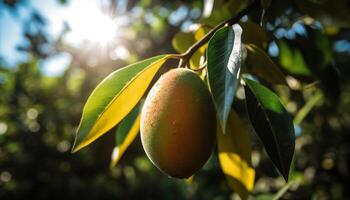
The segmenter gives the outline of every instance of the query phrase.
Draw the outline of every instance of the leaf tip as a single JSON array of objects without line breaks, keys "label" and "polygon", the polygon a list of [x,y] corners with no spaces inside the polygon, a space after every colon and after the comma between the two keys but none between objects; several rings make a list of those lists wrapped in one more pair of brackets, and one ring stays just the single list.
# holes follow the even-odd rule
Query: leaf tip
[{"label": "leaf tip", "polygon": [[288,182],[289,178],[289,172],[285,172],[283,173],[282,174],[282,175],[285,181]]},{"label": "leaf tip", "polygon": [[76,145],[76,144],[75,142],[72,148],[71,153],[75,153],[79,151],[79,150],[83,148],[81,145]]},{"label": "leaf tip", "polygon": [[82,143],[78,141],[78,136],[76,136],[74,143],[72,148],[71,153],[75,153],[80,150],[86,146],[87,146],[87,144],[83,142],[84,143]]},{"label": "leaf tip", "polygon": [[109,168],[111,171],[116,165],[116,163],[113,159],[110,163]]},{"label": "leaf tip", "polygon": [[288,182],[289,178],[291,162],[285,169],[280,171],[281,173],[281,174],[286,182]]}]

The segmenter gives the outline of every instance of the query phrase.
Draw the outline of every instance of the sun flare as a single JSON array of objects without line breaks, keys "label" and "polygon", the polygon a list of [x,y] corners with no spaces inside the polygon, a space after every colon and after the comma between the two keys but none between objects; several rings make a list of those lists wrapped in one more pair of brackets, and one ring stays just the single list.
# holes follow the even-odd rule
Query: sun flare
[{"label": "sun flare", "polygon": [[69,41],[87,41],[100,44],[104,46],[113,40],[116,35],[117,29],[117,23],[101,11],[98,6],[92,2],[88,1],[80,4],[80,9],[75,9],[79,12],[74,12],[69,13],[68,20],[69,25],[72,30],[68,37]]}]

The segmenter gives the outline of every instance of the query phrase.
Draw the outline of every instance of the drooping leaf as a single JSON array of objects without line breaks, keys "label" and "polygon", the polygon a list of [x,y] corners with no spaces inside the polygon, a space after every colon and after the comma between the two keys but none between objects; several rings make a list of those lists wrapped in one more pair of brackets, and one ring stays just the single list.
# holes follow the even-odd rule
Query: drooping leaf
[{"label": "drooping leaf", "polygon": [[257,46],[253,44],[248,44],[244,46],[247,48],[247,53],[246,64],[248,68],[253,73],[259,76],[269,82],[273,84],[280,84],[287,85],[284,75],[274,62],[271,59],[262,49]]},{"label": "drooping leaf", "polygon": [[242,37],[242,42],[246,44],[252,44],[256,45],[261,48],[266,48],[268,42],[268,38],[266,34],[262,28],[257,24],[251,21],[246,21],[248,22],[241,22],[239,23],[241,26],[243,30]]},{"label": "drooping leaf", "polygon": [[305,62],[302,54],[300,50],[294,49],[294,50],[290,48],[286,42],[280,40],[279,45],[279,59],[281,66],[282,67],[290,73],[292,74],[299,75],[303,75],[307,76],[311,74],[311,73]]},{"label": "drooping leaf", "polygon": [[245,78],[246,83],[245,90],[247,107],[250,120],[257,134],[261,140],[270,158],[274,164],[281,173],[286,181],[288,180],[289,170],[294,152],[295,140],[293,122],[291,117],[281,103],[277,95],[267,88],[256,82]]},{"label": "drooping leaf", "polygon": [[114,167],[118,162],[121,158],[126,150],[129,146],[134,140],[139,132],[140,128],[140,106],[137,105],[122,121],[119,125],[116,134],[116,145],[113,150],[111,162],[111,167]]},{"label": "drooping leaf", "polygon": [[229,115],[227,127],[226,134],[223,134],[219,127],[217,134],[219,157],[221,168],[225,175],[227,179],[229,185],[233,190],[239,194],[242,199],[247,199],[248,195],[252,190],[254,185],[255,171],[251,164],[251,143],[249,135],[249,130],[245,123],[240,119],[236,113],[232,110]]},{"label": "drooping leaf", "polygon": [[84,107],[82,116],[76,136],[73,151],[75,152],[86,146],[108,131],[121,121],[132,109],[136,105],[143,95],[154,76],[168,57],[168,56],[161,55],[141,61],[118,70],[112,73],[101,82],[94,90],[88,99]]},{"label": "drooping leaf", "polygon": [[230,27],[224,27],[218,30],[209,41],[207,53],[207,61],[208,79],[210,88],[218,114],[221,127],[224,133],[226,130],[226,124],[229,112],[230,112],[232,102],[239,80],[240,69],[242,60],[242,49],[241,36],[242,30],[240,26],[237,24]]}]

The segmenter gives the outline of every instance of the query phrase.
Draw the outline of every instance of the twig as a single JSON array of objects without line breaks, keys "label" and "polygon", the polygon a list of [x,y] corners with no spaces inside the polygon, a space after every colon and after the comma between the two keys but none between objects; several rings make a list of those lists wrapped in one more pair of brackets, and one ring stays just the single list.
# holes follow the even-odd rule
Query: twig
[{"label": "twig", "polygon": [[206,67],[207,63],[206,61],[205,63],[204,63],[199,67],[191,70],[196,71],[201,71]]},{"label": "twig", "polygon": [[225,26],[226,25],[230,26],[236,23],[244,16],[257,6],[259,6],[259,0],[253,0],[253,2],[241,11],[235,16],[229,19],[224,21],[212,29],[204,36],[194,44],[184,53],[180,55],[181,58],[178,67],[186,67],[186,64],[187,66],[189,60],[196,51],[202,46],[209,41],[209,40],[214,34],[217,30]]}]

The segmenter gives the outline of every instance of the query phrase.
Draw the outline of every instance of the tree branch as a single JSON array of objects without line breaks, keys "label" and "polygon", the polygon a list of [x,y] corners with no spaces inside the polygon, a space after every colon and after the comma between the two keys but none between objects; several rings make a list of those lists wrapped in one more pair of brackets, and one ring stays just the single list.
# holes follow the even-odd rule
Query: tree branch
[{"label": "tree branch", "polygon": [[181,58],[178,67],[185,67],[188,63],[189,60],[196,51],[202,46],[209,41],[209,39],[213,36],[215,32],[226,25],[230,26],[238,22],[244,16],[250,12],[251,10],[260,5],[260,0],[253,0],[253,2],[241,11],[235,16],[229,19],[224,21],[216,26],[212,29],[204,36],[190,47],[185,53],[181,54]]}]

